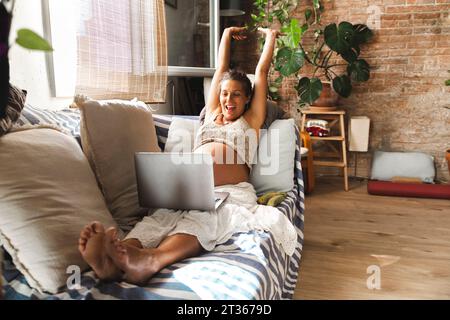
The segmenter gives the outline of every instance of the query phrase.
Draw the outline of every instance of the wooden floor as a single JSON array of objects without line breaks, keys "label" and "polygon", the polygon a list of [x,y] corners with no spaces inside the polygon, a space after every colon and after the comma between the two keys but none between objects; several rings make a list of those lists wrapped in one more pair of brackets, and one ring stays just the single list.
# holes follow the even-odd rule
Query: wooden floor
[{"label": "wooden floor", "polygon": [[[350,180],[350,192],[344,192],[342,178],[322,178],[316,184],[314,192],[306,197],[304,244],[297,287],[295,291],[294,299],[450,299],[450,200],[372,196],[367,194],[367,181]],[[378,269],[380,276],[380,289],[368,289],[367,281],[373,287]]]}]

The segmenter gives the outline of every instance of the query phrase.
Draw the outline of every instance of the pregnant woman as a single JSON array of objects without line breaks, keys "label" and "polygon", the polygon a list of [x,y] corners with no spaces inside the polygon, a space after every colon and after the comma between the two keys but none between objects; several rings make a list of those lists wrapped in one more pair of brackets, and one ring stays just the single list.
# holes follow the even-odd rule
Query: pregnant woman
[{"label": "pregnant woman", "polygon": [[[236,213],[236,208],[225,207],[223,213],[191,211],[177,212],[161,212],[144,218],[127,236],[125,240],[118,240],[116,229],[112,228],[106,230],[99,222],[93,222],[81,231],[79,242],[79,249],[85,260],[101,279],[117,280],[122,279],[135,284],[144,284],[155,274],[166,266],[187,258],[199,255],[204,250],[212,250],[216,244],[225,242],[235,232],[242,231],[243,217],[252,217],[252,212],[248,211],[239,215],[242,222],[240,225],[228,221],[240,221],[234,215],[232,220],[231,215]],[[242,189],[236,199],[243,195],[252,201],[247,208],[257,205],[253,187],[248,183],[253,157],[256,151],[260,130],[266,117],[267,79],[278,31],[266,29],[259,29],[265,36],[265,45],[255,72],[254,90],[246,74],[235,70],[229,70],[231,39],[240,41],[246,39],[245,28],[231,27],[224,30],[219,49],[218,64],[207,100],[205,121],[199,130],[193,152],[211,153],[214,161],[214,180],[216,186],[232,185]],[[234,199],[232,193],[230,201]]]}]

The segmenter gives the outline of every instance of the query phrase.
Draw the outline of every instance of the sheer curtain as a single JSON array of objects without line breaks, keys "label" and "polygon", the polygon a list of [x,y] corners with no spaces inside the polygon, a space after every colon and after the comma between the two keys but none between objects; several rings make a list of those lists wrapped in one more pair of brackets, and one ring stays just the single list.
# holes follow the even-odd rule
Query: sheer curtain
[{"label": "sheer curtain", "polygon": [[130,99],[137,98],[142,101],[153,103],[160,103],[165,101],[167,77],[167,47],[164,0],[80,0],[81,18],[77,34],[77,70],[76,93],[83,94],[95,99]]}]

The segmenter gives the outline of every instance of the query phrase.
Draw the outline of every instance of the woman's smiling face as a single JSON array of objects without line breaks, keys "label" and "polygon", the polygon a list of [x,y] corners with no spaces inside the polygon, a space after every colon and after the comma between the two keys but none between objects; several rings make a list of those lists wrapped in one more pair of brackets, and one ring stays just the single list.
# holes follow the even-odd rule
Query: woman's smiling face
[{"label": "woman's smiling face", "polygon": [[234,80],[224,80],[221,85],[220,97],[220,101],[222,113],[226,121],[232,121],[238,118],[243,114],[245,110],[245,106],[249,100],[249,97],[246,96],[243,86],[240,81]]}]

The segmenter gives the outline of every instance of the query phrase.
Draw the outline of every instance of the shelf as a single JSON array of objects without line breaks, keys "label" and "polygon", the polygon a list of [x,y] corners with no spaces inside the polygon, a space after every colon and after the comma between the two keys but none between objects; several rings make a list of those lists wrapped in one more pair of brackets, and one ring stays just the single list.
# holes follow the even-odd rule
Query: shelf
[{"label": "shelf", "polygon": [[323,137],[311,136],[311,140],[320,140],[337,141],[343,141],[344,139],[344,137],[340,136],[333,136]]},{"label": "shelf", "polygon": [[344,110],[326,111],[316,111],[306,110],[308,109],[300,111],[303,114],[310,114],[327,115],[344,115],[345,113],[345,111]]},{"label": "shelf", "polygon": [[322,158],[340,158],[341,156],[341,155],[335,152],[329,152],[319,151],[315,151],[314,154],[315,157]]},{"label": "shelf", "polygon": [[340,167],[342,168],[347,166],[346,165],[344,162],[324,161],[320,161],[314,160],[312,165],[323,166]]}]

